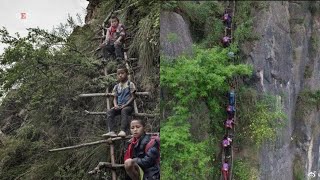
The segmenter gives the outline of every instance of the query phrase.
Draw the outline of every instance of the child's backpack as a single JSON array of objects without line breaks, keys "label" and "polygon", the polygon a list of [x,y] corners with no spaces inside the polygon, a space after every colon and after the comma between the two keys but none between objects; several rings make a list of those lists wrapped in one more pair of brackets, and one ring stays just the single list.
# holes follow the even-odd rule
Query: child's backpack
[{"label": "child's backpack", "polygon": [[224,13],[224,20],[228,20],[229,16],[230,15],[226,13],[225,15]]},{"label": "child's backpack", "polygon": [[223,163],[223,167],[221,168],[225,171],[228,171],[229,167],[228,163]]},{"label": "child's backpack", "polygon": [[[116,92],[117,94],[115,95],[118,95],[119,94],[118,89],[119,83],[115,85]],[[130,81],[127,81],[127,83],[129,91],[130,93]]]},{"label": "child's backpack", "polygon": [[229,105],[227,107],[227,112],[231,112],[232,111],[232,107],[233,106]]},{"label": "child's backpack", "polygon": [[229,104],[233,106],[234,106],[235,102],[235,95],[234,91],[230,91],[229,94]]},{"label": "child's backpack", "polygon": [[228,105],[227,108],[227,112],[230,113],[234,113],[235,111],[235,107],[231,105]]},{"label": "child's backpack", "polygon": [[160,139],[159,135],[157,135],[153,134],[152,136],[151,134],[150,141],[146,144],[145,148],[145,152],[146,154],[148,150],[152,147],[153,147],[156,142],[159,144],[158,150],[159,152],[159,156],[156,163],[159,164],[160,162]]},{"label": "child's backpack", "polygon": [[229,141],[227,139],[223,139],[222,145],[224,146],[222,147],[227,147],[229,145]]},{"label": "child's backpack", "polygon": [[227,128],[232,128],[232,120],[227,119],[225,125]]},{"label": "child's backpack", "polygon": [[223,36],[223,42],[225,42],[225,43],[229,41],[229,39],[226,35],[224,38]]}]

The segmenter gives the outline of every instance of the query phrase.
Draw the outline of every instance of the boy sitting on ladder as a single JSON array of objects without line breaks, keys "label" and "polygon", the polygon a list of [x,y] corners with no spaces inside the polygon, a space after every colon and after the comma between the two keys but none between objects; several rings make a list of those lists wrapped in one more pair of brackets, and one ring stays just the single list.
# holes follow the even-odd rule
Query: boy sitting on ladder
[{"label": "boy sitting on ladder", "polygon": [[155,135],[147,135],[145,131],[146,131],[146,125],[145,121],[141,120],[132,120],[130,127],[131,132],[133,136],[126,145],[124,160],[125,169],[129,177],[126,178],[126,180],[160,180],[160,139],[158,135],[154,136]]},{"label": "boy sitting on ladder", "polygon": [[106,36],[105,41],[99,46],[102,47],[103,55],[103,61],[106,61],[110,56],[114,56],[115,55],[117,60],[125,59],[124,58],[123,47],[122,47],[125,36],[126,35],[124,26],[123,25],[119,23],[119,19],[116,16],[112,16],[109,21],[111,25],[109,28],[107,28]]},{"label": "boy sitting on ladder", "polygon": [[121,114],[121,127],[118,136],[126,137],[126,132],[129,128],[130,119],[129,119],[133,111],[133,102],[135,98],[136,87],[135,87],[134,83],[129,81],[128,78],[128,70],[124,65],[120,65],[117,70],[117,78],[119,83],[118,84],[114,86],[112,93],[114,94],[114,99],[113,101],[114,107],[107,111],[107,120],[109,127],[109,132],[105,134],[103,134],[103,136],[108,137],[114,137],[118,135],[115,133],[115,116]]}]

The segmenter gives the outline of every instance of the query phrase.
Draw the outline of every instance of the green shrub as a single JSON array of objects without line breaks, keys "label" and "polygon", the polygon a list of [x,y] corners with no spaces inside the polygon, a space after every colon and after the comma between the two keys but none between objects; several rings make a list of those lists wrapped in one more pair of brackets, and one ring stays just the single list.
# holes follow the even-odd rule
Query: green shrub
[{"label": "green shrub", "polygon": [[233,171],[234,175],[234,179],[243,180],[256,180],[258,179],[258,175],[257,170],[249,161],[243,159],[239,159],[234,161],[234,167]]},{"label": "green shrub", "polygon": [[250,41],[258,39],[258,37],[256,33],[254,33],[253,28],[253,20],[251,12],[252,7],[254,6],[254,2],[248,1],[237,1],[236,4],[236,14],[234,18],[234,24],[236,24],[236,28],[234,34],[234,41],[239,44],[241,44],[245,42],[246,41]]},{"label": "green shrub", "polygon": [[242,88],[238,94],[238,107],[237,111],[239,119],[238,122],[242,130],[239,136],[244,138],[240,141],[244,143],[248,142],[257,147],[261,146],[263,142],[275,139],[278,131],[284,126],[286,118],[281,102],[278,102],[275,96],[264,94],[259,94],[256,90],[249,88]]}]

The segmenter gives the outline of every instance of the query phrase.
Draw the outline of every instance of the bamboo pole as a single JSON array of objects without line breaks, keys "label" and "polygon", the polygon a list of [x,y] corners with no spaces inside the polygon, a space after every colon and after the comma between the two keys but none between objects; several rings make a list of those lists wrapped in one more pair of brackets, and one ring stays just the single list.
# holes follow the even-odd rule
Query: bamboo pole
[{"label": "bamboo pole", "polygon": [[95,145],[109,142],[106,140],[100,140],[98,141],[87,143],[85,143],[73,146],[66,147],[53,149],[49,150],[49,152],[63,151],[66,150],[73,149],[77,149],[82,147]]},{"label": "bamboo pole", "polygon": [[99,162],[97,166],[91,171],[88,172],[88,174],[91,174],[89,175],[100,173],[102,168],[123,168],[124,166],[124,164],[115,164],[113,165],[109,162]]},{"label": "bamboo pole", "polygon": [[99,163],[93,170],[88,172],[88,174],[92,175],[95,174],[100,173],[102,168],[124,168],[124,164],[115,164],[113,167],[110,162],[99,162]]},{"label": "bamboo pole", "polygon": [[[80,94],[79,97],[92,97],[105,96],[110,97],[112,96],[113,98],[114,94],[112,93],[88,93],[84,94]],[[140,96],[149,96],[152,94],[149,92],[135,92],[135,95]]]},{"label": "bamboo pole", "polygon": [[[155,113],[155,114],[140,113],[133,113],[132,116],[141,117],[155,117],[160,115]],[[88,115],[105,115],[108,113],[106,112],[93,112],[85,110],[85,113]]]},{"label": "bamboo pole", "polygon": [[[231,149],[231,159],[232,157],[231,162],[230,173],[228,174],[230,174],[229,178],[231,179],[229,180],[232,180],[233,171],[234,161],[233,163],[234,158],[233,147],[234,143],[234,139],[236,130],[236,126],[234,124],[233,129],[233,139]],[[237,79],[235,78],[234,90],[235,96],[234,94],[235,98],[235,102],[234,106],[236,109],[236,95],[235,91],[237,86],[236,83],[237,85]],[[236,4],[236,2],[237,1],[233,0],[233,7],[232,18],[234,19]],[[231,37],[233,38],[233,42],[235,42],[234,40],[233,33],[234,35],[233,31],[233,28],[234,20],[233,20],[231,24]],[[234,122],[236,122],[236,113],[237,109],[234,113]]]},{"label": "bamboo pole", "polygon": [[60,148],[52,149],[48,151],[51,152],[62,151],[72,149],[77,149],[83,147],[89,146],[96,145],[104,143],[110,144],[111,143],[118,140],[124,140],[129,139],[133,136],[130,135],[125,137],[120,137],[110,138],[105,140],[101,140],[93,142],[85,143],[77,145],[71,146]]},{"label": "bamboo pole", "polygon": [[134,100],[134,112],[135,114],[139,114],[137,106],[136,100]]},{"label": "bamboo pole", "polygon": [[[111,162],[111,166],[114,166],[115,164],[114,149],[114,145],[112,142],[110,145],[110,152]],[[116,171],[113,169],[111,169],[112,173],[112,180],[117,180],[117,178]]]}]

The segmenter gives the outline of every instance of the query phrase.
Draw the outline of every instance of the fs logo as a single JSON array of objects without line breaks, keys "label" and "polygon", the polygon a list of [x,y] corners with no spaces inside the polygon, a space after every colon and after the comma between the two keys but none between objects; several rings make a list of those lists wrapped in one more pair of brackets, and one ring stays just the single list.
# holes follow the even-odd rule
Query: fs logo
[{"label": "fs logo", "polygon": [[308,175],[309,179],[310,178],[320,177],[320,173],[316,174],[318,173],[315,171],[311,172],[309,172]]}]

